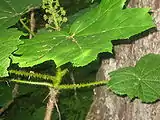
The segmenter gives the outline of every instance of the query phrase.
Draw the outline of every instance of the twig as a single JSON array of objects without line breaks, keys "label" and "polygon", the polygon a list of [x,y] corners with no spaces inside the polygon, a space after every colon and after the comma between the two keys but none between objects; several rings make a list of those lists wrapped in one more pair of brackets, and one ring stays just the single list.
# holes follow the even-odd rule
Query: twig
[{"label": "twig", "polygon": [[49,99],[47,105],[46,111],[45,115],[44,120],[51,120],[52,118],[52,112],[56,103],[57,100],[58,90],[54,89],[55,88],[50,88],[50,94]]},{"label": "twig", "polygon": [[11,100],[4,106],[0,109],[0,115],[4,113],[8,108],[14,101],[13,99]]},{"label": "twig", "polygon": [[[14,97],[15,99],[18,95],[18,91],[19,85],[17,84],[16,83],[12,91],[12,100],[11,100],[0,109],[0,115],[4,113],[14,101]],[[8,82],[7,83],[8,85]]]},{"label": "twig", "polygon": [[30,18],[30,32],[31,30],[29,37],[29,39],[32,39],[33,35],[34,37],[33,32],[34,34],[36,24],[35,17],[34,18],[35,14],[34,9],[31,9]]},{"label": "twig", "polygon": [[55,105],[58,113],[59,119],[60,120],[61,120],[61,114],[57,104],[57,103],[56,101]]},{"label": "twig", "polygon": [[18,91],[19,87],[20,86],[16,83],[12,91],[12,97],[13,99],[17,97],[19,93]]},{"label": "twig", "polygon": [[28,28],[28,27],[23,21],[21,18],[20,21],[21,23],[27,31],[34,36],[36,35]]},{"label": "twig", "polygon": [[[73,71],[70,72],[70,77],[74,85],[76,84],[75,81],[73,73]],[[74,94],[76,99],[77,99],[77,95],[76,86],[74,89]]]}]

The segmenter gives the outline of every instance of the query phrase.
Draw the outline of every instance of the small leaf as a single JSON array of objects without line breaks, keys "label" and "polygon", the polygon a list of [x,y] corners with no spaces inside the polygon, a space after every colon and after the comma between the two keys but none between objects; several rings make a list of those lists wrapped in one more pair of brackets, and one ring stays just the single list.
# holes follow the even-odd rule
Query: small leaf
[{"label": "small leaf", "polygon": [[131,99],[136,97],[140,98],[143,102],[153,102],[160,98],[160,55],[150,54],[141,58],[137,63],[135,67],[132,67],[122,68],[118,70],[114,71],[108,74],[110,75],[111,79],[108,83],[109,88],[113,90],[116,94],[125,95],[127,94]]},{"label": "small leaf", "polygon": [[23,42],[19,40],[20,35],[22,34],[21,32],[16,30],[17,29],[10,29],[8,30],[0,30],[1,35],[0,36],[0,76],[3,77],[8,75],[8,73],[7,68],[8,68],[10,64],[10,60],[9,58],[12,52],[13,52],[17,49],[17,45],[21,44]]},{"label": "small leaf", "polygon": [[23,1],[17,0],[0,0],[0,21],[1,25],[0,23],[0,28],[5,28],[9,27],[13,25],[20,19],[21,15],[23,15],[28,9],[29,11],[29,8],[39,5],[41,2],[41,0],[21,0]]}]

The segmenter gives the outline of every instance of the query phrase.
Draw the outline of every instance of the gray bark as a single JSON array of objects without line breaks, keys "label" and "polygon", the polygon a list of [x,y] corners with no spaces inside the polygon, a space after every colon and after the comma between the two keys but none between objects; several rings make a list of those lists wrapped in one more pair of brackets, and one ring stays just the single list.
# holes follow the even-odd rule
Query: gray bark
[{"label": "gray bark", "polygon": [[[110,58],[106,60],[103,60],[100,68],[97,74],[97,80],[102,80],[106,79],[107,80],[109,76],[107,74],[112,71],[119,68],[129,66],[134,66],[137,60],[138,60],[143,56],[149,53],[156,53],[160,54],[160,0],[130,0],[129,5],[129,7],[151,7],[153,14],[154,20],[157,26],[157,30],[149,30],[147,35],[142,33],[138,40],[131,40],[129,44],[114,45],[116,46],[114,48],[115,54],[114,58]],[[136,98],[133,102],[127,97],[121,97],[116,95],[109,90],[105,87],[99,87],[94,90],[95,95],[94,96],[94,100],[87,115],[86,120],[160,120],[160,101],[157,102],[153,104],[149,104],[141,103],[141,101],[137,99]]]}]

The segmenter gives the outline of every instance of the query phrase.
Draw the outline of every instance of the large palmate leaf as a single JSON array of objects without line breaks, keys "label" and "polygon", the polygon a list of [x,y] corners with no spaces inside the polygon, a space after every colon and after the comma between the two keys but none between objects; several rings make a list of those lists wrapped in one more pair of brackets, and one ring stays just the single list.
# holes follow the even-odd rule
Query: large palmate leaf
[{"label": "large palmate leaf", "polygon": [[47,60],[54,60],[57,66],[61,66],[63,64],[68,62],[72,62],[76,66],[83,66],[87,64],[96,59],[97,54],[101,52],[112,52],[112,47],[111,40],[114,40],[128,38],[133,35],[141,32],[154,26],[151,16],[148,14],[149,8],[138,8],[122,9],[126,0],[102,0],[99,6],[91,9],[91,10],[80,17],[72,24],[69,33],[62,32],[57,32],[49,33],[38,35],[33,39],[25,42],[25,44],[20,46],[16,54],[21,54],[21,57],[14,57],[14,62],[19,63],[21,67],[33,66],[33,65],[41,63]]},{"label": "large palmate leaf", "polygon": [[0,30],[0,35],[1,33],[0,38],[0,77],[3,77],[8,75],[7,68],[8,68],[10,64],[10,60],[9,58],[12,52],[13,52],[17,49],[17,45],[21,44],[23,42],[19,40],[19,38],[22,33],[14,29],[10,29],[8,30]]},{"label": "large palmate leaf", "polygon": [[123,95],[127,94],[131,99],[135,97],[141,98],[140,99],[144,102],[152,102],[160,98],[160,55],[150,54],[141,58],[137,63],[135,67],[132,67],[124,68],[114,71],[109,74],[111,78],[111,79],[108,83],[109,88],[111,88],[114,92],[118,94]]},{"label": "large palmate leaf", "polygon": [[[81,36],[83,37],[79,37],[79,41],[77,42],[72,39],[74,38],[68,38],[70,37],[69,34],[68,34],[64,32],[54,32],[52,33],[43,33],[39,35],[37,35],[34,39],[28,40],[30,41],[25,40],[23,45],[20,46],[20,49],[15,53],[18,54],[24,54],[20,57],[13,57],[13,62],[17,61],[19,62],[21,67],[25,67],[35,65],[51,59],[55,61],[57,65],[58,66],[59,66],[68,62],[70,62],[75,63],[73,64],[77,66],[82,65],[86,65],[84,64],[91,62],[94,58],[95,60],[97,53],[93,51],[95,50],[96,51],[103,52],[104,47],[106,51],[112,50],[111,49],[111,48],[105,46],[111,46],[111,43],[109,42],[105,44],[103,42],[99,41],[99,43],[98,40],[100,40],[96,36],[89,40],[91,41],[89,45],[84,42],[88,40],[88,38]],[[95,46],[95,42],[96,44],[98,42],[99,45],[100,46]]]},{"label": "large palmate leaf", "polygon": [[1,29],[2,27],[5,28],[15,24],[19,19],[21,16],[22,15],[30,8],[38,5],[41,3],[41,0],[20,0],[22,1],[18,0],[0,0],[0,24],[1,22],[0,27]]}]

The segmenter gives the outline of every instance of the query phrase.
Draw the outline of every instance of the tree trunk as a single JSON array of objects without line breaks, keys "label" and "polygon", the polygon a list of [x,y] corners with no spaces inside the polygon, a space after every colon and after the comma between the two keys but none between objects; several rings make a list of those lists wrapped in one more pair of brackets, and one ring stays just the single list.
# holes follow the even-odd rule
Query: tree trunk
[{"label": "tree trunk", "polygon": [[[114,58],[110,58],[106,60],[103,60],[100,68],[97,74],[97,80],[101,80],[108,79],[108,77],[107,73],[108,73],[114,70],[122,67],[131,66],[135,65],[136,61],[140,59],[143,56],[149,53],[156,53],[160,54],[160,0],[130,0],[129,5],[129,7],[150,7],[153,12],[152,15],[157,26],[157,28],[155,29],[149,30],[147,34],[146,33],[146,32],[141,34],[137,40],[130,40],[128,44],[115,45],[114,48],[115,53]],[[116,95],[109,90],[108,90],[105,85],[104,87],[99,87],[94,90],[95,95],[94,96],[94,100],[88,113],[86,120],[160,120],[160,101],[157,102],[153,104],[149,104],[141,103],[141,101],[137,99],[136,99],[132,101],[127,97],[121,97]]]}]

